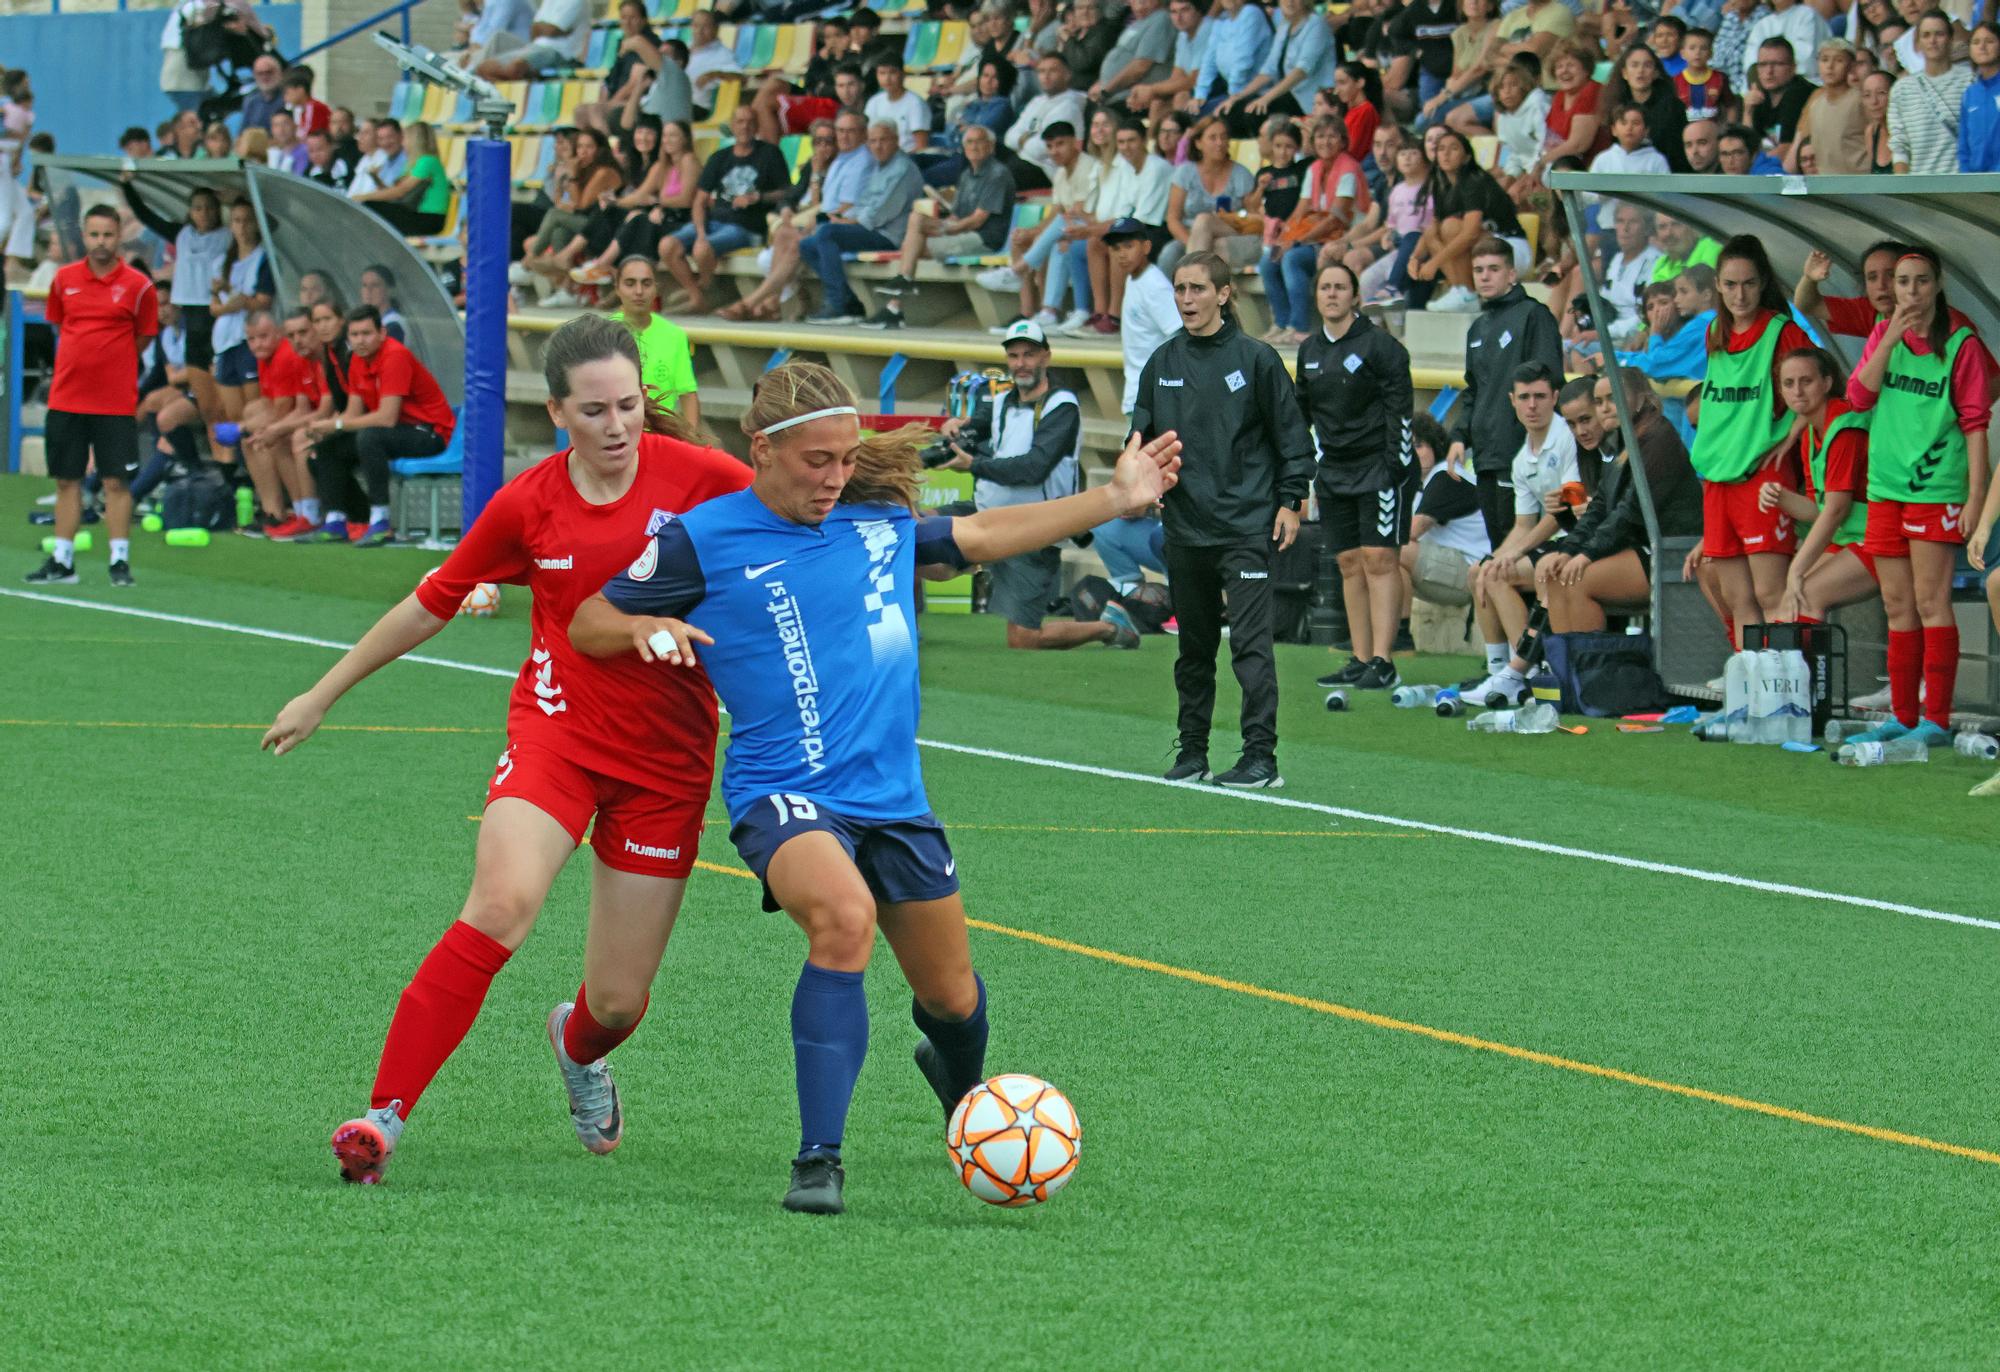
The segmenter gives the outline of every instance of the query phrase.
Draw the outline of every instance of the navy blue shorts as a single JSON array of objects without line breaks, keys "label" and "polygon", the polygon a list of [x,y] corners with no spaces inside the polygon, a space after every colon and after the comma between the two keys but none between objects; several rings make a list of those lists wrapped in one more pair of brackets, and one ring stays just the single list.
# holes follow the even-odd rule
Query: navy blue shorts
[{"label": "navy blue shorts", "polygon": [[[729,838],[753,873],[763,882],[772,859],[783,843],[805,832],[829,832],[848,853],[878,903],[902,903],[941,899],[959,891],[955,862],[941,822],[931,812],[914,818],[883,821],[858,819],[832,812],[802,795],[772,795],[757,801],[731,829]],[[765,883],[763,905],[766,912],[776,912],[781,908]]]},{"label": "navy blue shorts", "polygon": [[216,356],[213,372],[214,378],[219,385],[242,386],[258,381],[258,366],[247,342],[239,342],[226,349]]}]

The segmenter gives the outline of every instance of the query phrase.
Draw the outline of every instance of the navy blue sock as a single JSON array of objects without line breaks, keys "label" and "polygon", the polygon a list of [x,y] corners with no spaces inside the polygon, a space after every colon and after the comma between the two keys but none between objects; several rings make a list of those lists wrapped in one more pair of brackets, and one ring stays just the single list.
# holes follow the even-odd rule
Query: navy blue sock
[{"label": "navy blue sock", "polygon": [[974,1011],[966,1019],[953,1021],[939,1019],[928,1012],[913,997],[912,1016],[915,1024],[938,1051],[948,1069],[954,1091],[961,1096],[984,1079],[984,1058],[988,1038],[987,997],[983,981],[974,973],[978,996]]},{"label": "navy blue sock", "polygon": [[817,1150],[839,1151],[851,1098],[868,1046],[869,1020],[862,973],[830,970],[808,962],[803,967],[792,1002],[791,1013],[801,1125],[801,1153]]}]

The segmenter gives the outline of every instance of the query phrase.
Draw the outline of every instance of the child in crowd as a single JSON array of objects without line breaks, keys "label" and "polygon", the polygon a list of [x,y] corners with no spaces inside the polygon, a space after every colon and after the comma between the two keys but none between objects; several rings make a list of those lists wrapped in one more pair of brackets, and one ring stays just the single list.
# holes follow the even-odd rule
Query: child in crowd
[{"label": "child in crowd", "polygon": [[1676,95],[1688,109],[1690,119],[1717,118],[1721,104],[1729,89],[1723,74],[1708,67],[1714,45],[1714,35],[1706,29],[1696,28],[1688,31],[1681,44],[1681,68],[1676,72],[1670,70]]},{"label": "child in crowd", "polygon": [[1399,150],[1396,157],[1397,184],[1392,187],[1386,200],[1385,221],[1379,242],[1381,252],[1360,276],[1364,301],[1373,304],[1400,303],[1408,288],[1407,263],[1424,229],[1431,223],[1433,211],[1430,198],[1423,193],[1431,170],[1421,146],[1411,145]]}]

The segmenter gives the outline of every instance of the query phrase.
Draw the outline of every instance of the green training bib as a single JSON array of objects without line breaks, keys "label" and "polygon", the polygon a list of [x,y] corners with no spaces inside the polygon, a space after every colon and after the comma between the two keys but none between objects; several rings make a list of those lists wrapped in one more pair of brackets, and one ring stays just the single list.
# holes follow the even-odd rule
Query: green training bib
[{"label": "green training bib", "polygon": [[1950,378],[1958,351],[1973,331],[1967,326],[1952,333],[1942,354],[1917,355],[1899,339],[1894,342],[1870,427],[1871,434],[1881,434],[1881,441],[1870,441],[1869,497],[1914,503],[1963,504],[1969,492],[1968,448],[1950,395]]},{"label": "green training bib", "polygon": [[[1860,434],[1865,442],[1869,431],[1868,412],[1848,410],[1836,417],[1828,426],[1813,449],[1809,464],[1814,488],[1823,509],[1828,495],[1824,476],[1828,451],[1835,438],[1842,433],[1853,432]],[[1856,499],[1847,517],[1834,534],[1831,541],[1833,545],[1859,544],[1863,541],[1867,519],[1867,503],[1865,499]],[[1805,436],[1809,439],[1813,436],[1809,428]]]},{"label": "green training bib", "polygon": [[1743,480],[1790,429],[1790,413],[1774,411],[1772,372],[1776,348],[1787,319],[1773,314],[1756,343],[1742,353],[1711,352],[1700,394],[1701,404],[1695,444],[1689,458],[1695,470],[1705,481],[1729,483]]}]

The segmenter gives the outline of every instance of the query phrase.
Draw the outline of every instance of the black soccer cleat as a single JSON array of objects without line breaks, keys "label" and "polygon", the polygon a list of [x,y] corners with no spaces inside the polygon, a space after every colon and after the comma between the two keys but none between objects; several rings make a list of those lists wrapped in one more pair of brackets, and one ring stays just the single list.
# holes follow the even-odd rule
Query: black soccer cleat
[{"label": "black soccer cleat", "polygon": [[52,555],[47,557],[41,567],[27,575],[24,579],[27,584],[36,585],[77,584],[79,578],[73,564],[63,564]]},{"label": "black soccer cleat", "polygon": [[1320,676],[1316,680],[1315,684],[1322,689],[1355,685],[1368,670],[1369,664],[1355,655],[1338,671]]},{"label": "black soccer cleat", "polygon": [[110,584],[115,587],[130,587],[136,583],[128,561],[120,560],[109,563],[108,573]]},{"label": "black soccer cleat", "polygon": [[1174,763],[1163,776],[1169,781],[1207,781],[1212,778],[1206,753],[1198,750],[1183,748],[1179,753]]},{"label": "black soccer cleat", "polygon": [[1214,776],[1214,783],[1236,789],[1279,789],[1284,784],[1273,758],[1246,754],[1230,769]]},{"label": "black soccer cleat", "polygon": [[918,1068],[941,1102],[947,1124],[963,1093],[955,1093],[946,1065],[935,1046],[926,1038],[922,1038],[914,1048],[914,1058]]},{"label": "black soccer cleat", "polygon": [[844,1213],[843,1189],[844,1171],[837,1152],[815,1151],[793,1160],[791,1171],[791,1184],[783,1202],[785,1210],[796,1213],[836,1215]]},{"label": "black soccer cleat", "polygon": [[1388,659],[1378,657],[1365,664],[1362,672],[1353,683],[1356,690],[1388,690],[1400,685],[1401,678],[1393,665]]}]

